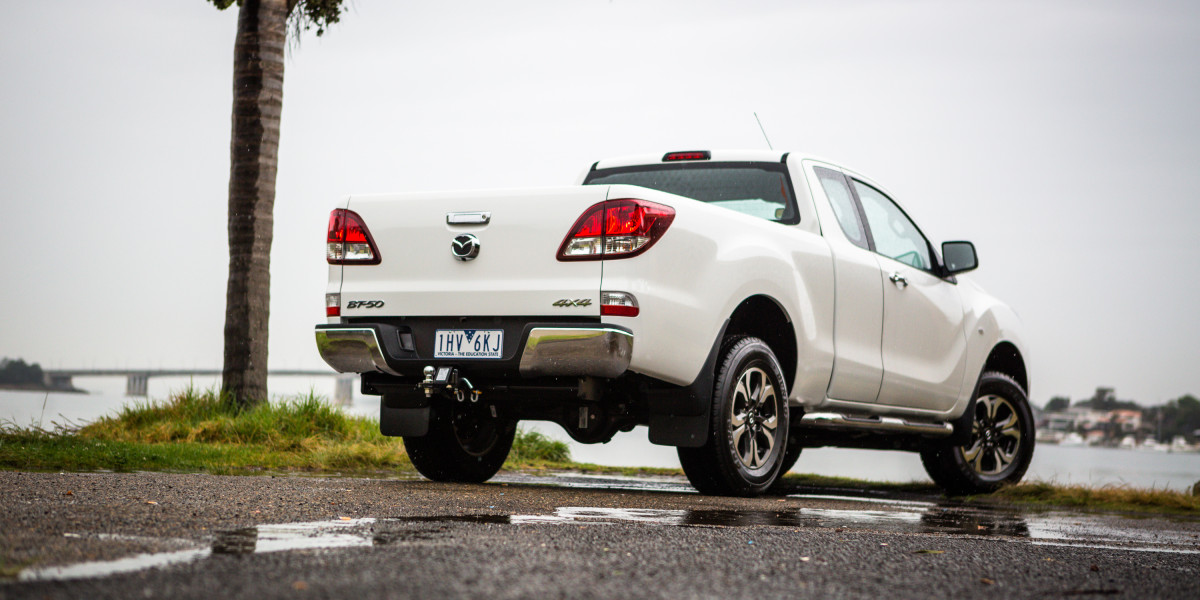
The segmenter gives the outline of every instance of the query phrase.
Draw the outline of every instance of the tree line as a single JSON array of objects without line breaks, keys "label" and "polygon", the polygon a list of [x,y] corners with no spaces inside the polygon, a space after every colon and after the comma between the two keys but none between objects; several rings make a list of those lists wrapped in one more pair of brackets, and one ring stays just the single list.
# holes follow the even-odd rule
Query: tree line
[{"label": "tree line", "polygon": [[0,361],[0,384],[17,385],[34,385],[41,386],[45,383],[43,370],[38,363],[26,363],[21,359],[11,360],[3,357]]}]

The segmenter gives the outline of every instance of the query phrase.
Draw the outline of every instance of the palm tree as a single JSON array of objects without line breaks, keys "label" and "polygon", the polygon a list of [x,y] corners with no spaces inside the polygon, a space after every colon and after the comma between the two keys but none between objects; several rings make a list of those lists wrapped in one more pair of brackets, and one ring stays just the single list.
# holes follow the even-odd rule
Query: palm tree
[{"label": "palm tree", "polygon": [[285,59],[289,23],[295,36],[315,26],[320,36],[328,25],[339,21],[343,0],[207,0],[223,11],[236,2],[239,8],[234,54],[231,153],[228,201],[229,270],[224,341],[223,392],[244,407],[267,400],[267,378],[270,259]]}]

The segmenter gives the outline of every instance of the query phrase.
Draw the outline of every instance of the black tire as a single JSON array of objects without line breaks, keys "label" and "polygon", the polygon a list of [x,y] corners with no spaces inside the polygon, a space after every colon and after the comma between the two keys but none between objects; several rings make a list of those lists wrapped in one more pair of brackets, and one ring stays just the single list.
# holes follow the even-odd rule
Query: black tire
[{"label": "black tire", "polygon": [[799,436],[790,431],[784,455],[781,461],[780,477],[789,472],[796,464],[801,455],[803,448],[800,443]]},{"label": "black tire", "polygon": [[1031,461],[1035,445],[1035,425],[1025,392],[1015,380],[1006,374],[986,371],[981,377],[975,402],[970,443],[962,446],[931,448],[921,451],[922,462],[929,476],[950,495],[990,493],[1005,485],[1017,483],[1023,477]]},{"label": "black tire", "polygon": [[786,493],[790,492],[784,480],[784,476],[794,467],[801,455],[803,448],[800,443],[800,435],[794,430],[789,432],[788,439],[780,469],[779,474],[770,489],[771,492]]},{"label": "black tire", "polygon": [[[801,442],[801,437],[799,433],[795,431],[789,431],[788,437],[783,458],[781,464],[780,477],[790,472],[797,462],[803,449]],[[789,420],[793,423],[797,422],[797,417],[802,416],[803,412],[798,409],[793,409],[796,414],[794,415],[789,414]]]},{"label": "black tire", "polygon": [[416,470],[428,479],[445,482],[481,483],[488,480],[498,472],[510,452],[515,436],[515,421],[491,417],[479,404],[453,402],[433,406],[428,432],[425,436],[403,438],[406,451]]},{"label": "black tire", "polygon": [[[781,471],[789,426],[786,383],[777,359],[767,344],[755,337],[732,337],[723,344],[713,392],[708,443],[698,448],[677,448],[681,465],[690,482],[701,493],[715,495],[751,496],[761,494],[769,488]],[[759,443],[767,443],[767,449],[760,448]]]}]

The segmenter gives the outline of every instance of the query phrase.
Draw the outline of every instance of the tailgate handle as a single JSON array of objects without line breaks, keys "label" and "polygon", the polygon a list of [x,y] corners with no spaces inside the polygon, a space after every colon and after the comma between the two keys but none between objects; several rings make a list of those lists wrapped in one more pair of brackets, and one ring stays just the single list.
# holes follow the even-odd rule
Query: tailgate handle
[{"label": "tailgate handle", "polygon": [[472,211],[474,212],[452,212],[446,214],[446,223],[452,225],[480,225],[490,223],[491,212]]}]

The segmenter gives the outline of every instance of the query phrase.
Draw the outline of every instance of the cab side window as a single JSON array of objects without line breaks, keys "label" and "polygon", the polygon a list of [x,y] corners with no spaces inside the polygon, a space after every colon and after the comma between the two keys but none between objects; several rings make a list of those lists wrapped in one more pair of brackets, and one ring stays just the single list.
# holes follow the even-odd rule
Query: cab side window
[{"label": "cab side window", "polygon": [[844,176],[840,173],[832,170],[819,167],[813,167],[815,172],[830,203],[837,220],[843,232],[852,243],[864,249],[869,249],[869,244],[849,187]]},{"label": "cab side window", "polygon": [[931,271],[934,265],[931,260],[929,243],[913,223],[893,201],[874,188],[855,180],[853,184],[862,206],[877,253],[922,270]]}]

